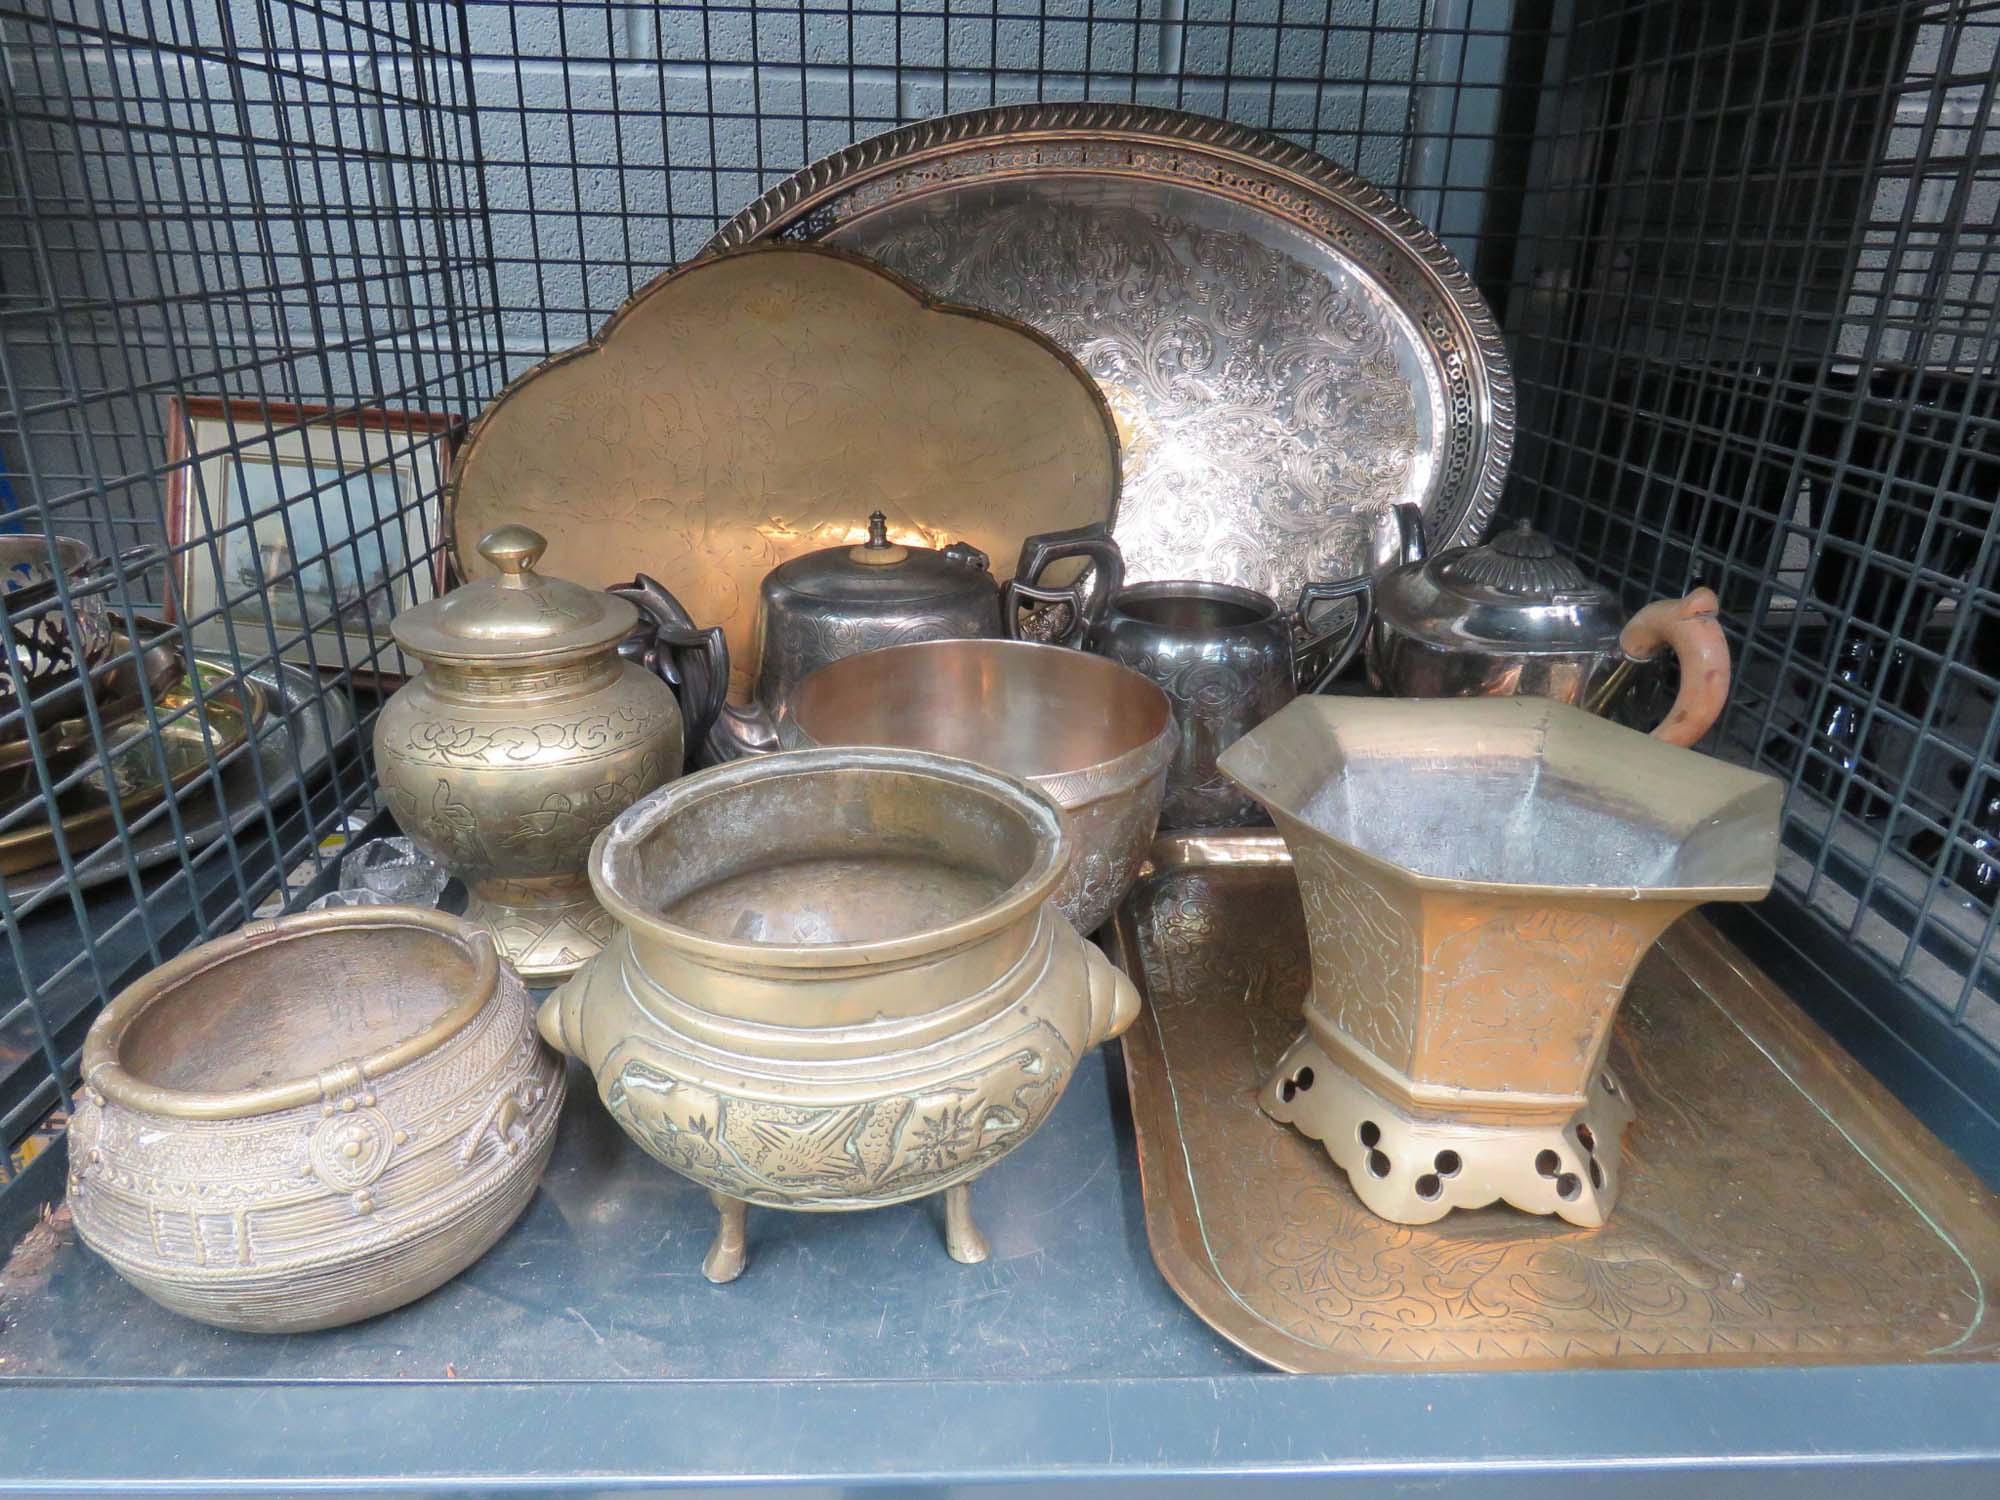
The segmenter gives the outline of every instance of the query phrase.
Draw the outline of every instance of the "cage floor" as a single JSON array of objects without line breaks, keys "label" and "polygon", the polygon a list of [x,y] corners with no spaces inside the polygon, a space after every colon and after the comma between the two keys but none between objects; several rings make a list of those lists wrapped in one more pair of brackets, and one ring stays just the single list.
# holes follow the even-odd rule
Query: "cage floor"
[{"label": "cage floor", "polygon": [[645,1156],[607,1116],[587,1075],[574,1065],[555,1155],[538,1195],[506,1237],[464,1274],[419,1302],[349,1329],[276,1337],[224,1332],[188,1322],[148,1302],[60,1226],[18,1271],[0,1271],[0,1396],[10,1376],[85,1377],[98,1381],[163,1378],[569,1380],[698,1377],[712,1380],[1021,1378],[1030,1376],[1217,1375],[1255,1368],[1189,1312],[1150,1264],[1116,1045],[1085,1056],[1057,1109],[1038,1133],[974,1184],[973,1210],[993,1249],[986,1264],[963,1267],[946,1256],[938,1199],[849,1214],[796,1214],[752,1208],[749,1269],[733,1285],[712,1287],[699,1268],[716,1220],[705,1192]]}]

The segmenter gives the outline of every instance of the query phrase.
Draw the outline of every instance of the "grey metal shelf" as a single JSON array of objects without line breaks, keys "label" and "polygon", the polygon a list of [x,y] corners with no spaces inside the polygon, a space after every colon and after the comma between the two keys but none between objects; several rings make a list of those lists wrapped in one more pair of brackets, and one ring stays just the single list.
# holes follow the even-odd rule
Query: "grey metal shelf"
[{"label": "grey metal shelf", "polygon": [[1208,1494],[1278,1491],[1350,1495],[1882,1497],[2000,1493],[2000,1366],[1295,1377],[1258,1368],[1187,1312],[1151,1265],[1116,1047],[1087,1061],[1045,1130],[982,1179],[975,1200],[995,1256],[980,1268],[949,1261],[931,1203],[826,1217],[754,1212],[752,1266],[732,1287],[709,1287],[697,1268],[711,1220],[701,1192],[648,1160],[609,1122],[577,1073],[554,1164],[524,1219],[467,1274],[414,1306],[352,1329],[268,1340],[207,1330],[155,1309],[72,1241],[0,1304],[0,1493],[430,1494],[736,1492],[752,1481],[825,1493]]}]

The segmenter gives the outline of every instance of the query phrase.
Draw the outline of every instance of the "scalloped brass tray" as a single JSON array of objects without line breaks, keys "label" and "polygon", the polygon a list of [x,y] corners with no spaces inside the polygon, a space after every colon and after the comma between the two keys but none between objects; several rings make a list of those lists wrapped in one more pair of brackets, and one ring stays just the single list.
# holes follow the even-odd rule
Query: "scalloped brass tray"
[{"label": "scalloped brass tray", "polygon": [[751,665],[760,582],[771,568],[803,552],[867,539],[870,511],[886,512],[894,539],[932,547],[965,540],[1009,570],[1025,536],[1111,520],[1116,511],[1120,469],[1116,428],[1095,383],[1043,334],[991,314],[932,301],[907,281],[845,250],[780,245],[688,264],[636,291],[591,342],[557,355],[514,381],[486,409],[458,454],[446,489],[447,539],[461,577],[491,572],[475,550],[481,534],[503,522],[526,522],[549,538],[544,572],[603,587],[645,572],[667,588],[700,626],[722,625],[735,663]]},{"label": "scalloped brass tray", "polygon": [[1625,1141],[1625,1184],[1617,1214],[1595,1231],[1499,1207],[1455,1213],[1427,1227],[1398,1226],[1370,1215],[1316,1143],[1260,1114],[1256,1095],[1274,1061],[1298,1033],[1311,973],[1296,886],[1276,834],[1164,837],[1116,920],[1117,955],[1148,1001],[1124,1042],[1152,1254],[1170,1284],[1201,1317],[1253,1356],[1290,1371],[1869,1363],[2000,1358],[2000,1334],[1989,1311],[2000,1270],[2000,1201],[1697,914],[1681,919],[1641,965],[1621,1010],[1611,1056],[1639,1111]]},{"label": "scalloped brass tray", "polygon": [[866,140],[807,167],[740,212],[711,242],[711,251],[773,238],[835,245],[870,256],[939,296],[1017,318],[1051,336],[1097,378],[1118,418],[1125,447],[1125,486],[1114,534],[1124,550],[1128,580],[1197,579],[1249,587],[1288,603],[1308,579],[1343,578],[1382,567],[1396,558],[1395,503],[1419,503],[1434,547],[1476,541],[1499,499],[1514,438],[1514,385],[1490,309],[1446,247],[1397,202],[1350,171],[1275,136],[1195,115],[1114,103],[1007,106],[924,121]]}]

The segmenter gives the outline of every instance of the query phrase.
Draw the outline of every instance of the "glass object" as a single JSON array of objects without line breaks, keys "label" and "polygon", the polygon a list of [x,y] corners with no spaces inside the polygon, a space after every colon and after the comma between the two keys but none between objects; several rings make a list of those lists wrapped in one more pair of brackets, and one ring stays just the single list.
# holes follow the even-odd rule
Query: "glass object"
[{"label": "glass object", "polygon": [[364,894],[373,900],[333,902],[323,897],[317,905],[406,904],[435,907],[450,877],[443,867],[403,836],[379,838],[351,849],[342,860],[338,895]]}]

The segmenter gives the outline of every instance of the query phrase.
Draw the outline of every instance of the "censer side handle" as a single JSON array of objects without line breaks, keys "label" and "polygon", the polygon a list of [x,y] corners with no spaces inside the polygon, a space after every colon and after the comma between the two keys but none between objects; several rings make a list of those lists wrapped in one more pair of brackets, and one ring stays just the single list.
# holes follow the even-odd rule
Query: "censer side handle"
[{"label": "censer side handle", "polygon": [[1086,939],[1079,939],[1083,948],[1089,975],[1091,1031],[1087,1045],[1094,1046],[1122,1035],[1138,1016],[1140,1001],[1138,991],[1129,978],[1117,969],[1095,944]]},{"label": "censer side handle", "polygon": [[548,994],[537,1012],[536,1025],[541,1038],[559,1054],[582,1058],[580,1026],[584,987],[582,981],[590,972],[589,965]]},{"label": "censer side handle", "polygon": [[1670,711],[1651,734],[1675,746],[1690,747],[1700,740],[1718,719],[1728,697],[1732,664],[1727,639],[1718,619],[1719,601],[1712,589],[1701,586],[1680,600],[1659,600],[1640,609],[1620,632],[1619,648],[1629,659],[1645,660],[1670,647],[1677,655],[1680,667],[1680,688]]}]

